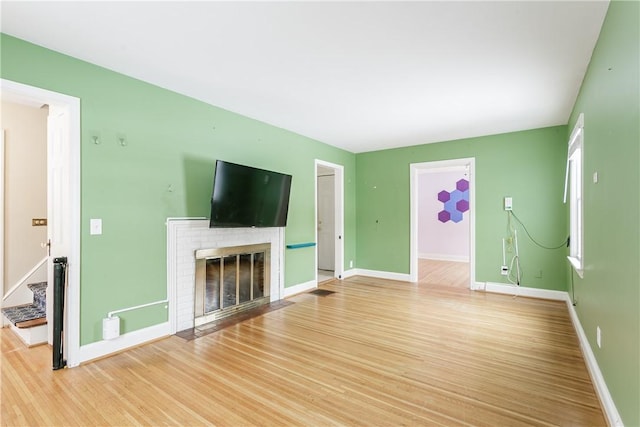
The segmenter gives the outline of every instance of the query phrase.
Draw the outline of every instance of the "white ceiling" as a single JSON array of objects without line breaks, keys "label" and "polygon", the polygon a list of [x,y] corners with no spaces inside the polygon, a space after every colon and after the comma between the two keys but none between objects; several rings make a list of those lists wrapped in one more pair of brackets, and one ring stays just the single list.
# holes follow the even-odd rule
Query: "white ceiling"
[{"label": "white ceiling", "polygon": [[1,1],[2,32],[303,135],[354,152],[360,152],[566,124],[588,64],[608,6],[608,1],[332,2],[23,2]]}]

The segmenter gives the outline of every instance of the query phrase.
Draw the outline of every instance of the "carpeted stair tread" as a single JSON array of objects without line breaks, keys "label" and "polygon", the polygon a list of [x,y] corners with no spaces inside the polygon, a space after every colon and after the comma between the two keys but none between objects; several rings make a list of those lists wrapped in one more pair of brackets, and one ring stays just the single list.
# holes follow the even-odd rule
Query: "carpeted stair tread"
[{"label": "carpeted stair tread", "polygon": [[42,310],[46,310],[46,296],[47,282],[41,282],[37,283],[33,283],[26,286],[32,291],[33,295],[33,304],[37,307]]},{"label": "carpeted stair tread", "polygon": [[38,294],[42,294],[42,295],[46,294],[47,282],[39,282],[37,283],[32,283],[27,285],[27,286],[34,294],[34,295]]},{"label": "carpeted stair tread", "polygon": [[24,328],[46,324],[46,294],[47,282],[40,282],[26,285],[33,292],[33,303],[10,307],[2,308],[2,312],[9,321],[18,327]]},{"label": "carpeted stair tread", "polygon": [[15,325],[18,323],[42,318],[46,318],[46,311],[38,307],[33,304],[26,304],[21,306],[7,307],[2,309],[2,312],[9,321]]}]

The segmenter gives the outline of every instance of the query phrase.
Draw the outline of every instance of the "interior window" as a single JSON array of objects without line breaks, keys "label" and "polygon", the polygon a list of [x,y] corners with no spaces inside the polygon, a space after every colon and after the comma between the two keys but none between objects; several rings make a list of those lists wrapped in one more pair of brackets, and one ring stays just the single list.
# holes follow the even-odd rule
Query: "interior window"
[{"label": "interior window", "polygon": [[569,140],[567,170],[565,190],[565,203],[568,197],[570,216],[570,249],[568,258],[571,264],[580,277],[582,277],[584,265],[583,252],[584,245],[583,238],[583,163],[584,115],[580,114]]}]

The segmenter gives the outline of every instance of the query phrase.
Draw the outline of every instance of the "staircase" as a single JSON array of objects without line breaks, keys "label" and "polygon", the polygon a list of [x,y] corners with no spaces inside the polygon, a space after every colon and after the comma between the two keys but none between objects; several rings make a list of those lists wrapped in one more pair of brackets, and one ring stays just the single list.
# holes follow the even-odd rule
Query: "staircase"
[{"label": "staircase", "polygon": [[33,346],[47,342],[47,338],[48,332],[46,314],[46,294],[47,282],[40,282],[27,285],[33,294],[33,303],[10,307],[2,308],[2,313],[6,319],[10,322],[12,330],[24,341],[27,346]]}]

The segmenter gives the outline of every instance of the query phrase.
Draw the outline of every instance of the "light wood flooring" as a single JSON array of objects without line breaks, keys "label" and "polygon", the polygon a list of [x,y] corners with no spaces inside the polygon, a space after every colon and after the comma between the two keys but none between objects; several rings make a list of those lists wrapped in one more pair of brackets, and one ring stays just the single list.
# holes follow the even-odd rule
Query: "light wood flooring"
[{"label": "light wood flooring", "polygon": [[319,284],[328,280],[332,280],[334,277],[334,271],[332,270],[324,270],[318,269],[317,272],[317,281]]},{"label": "light wood flooring", "polygon": [[289,298],[293,304],[191,341],[174,336],[72,369],[51,371],[51,351],[45,346],[27,349],[6,329],[1,330],[1,425],[162,425],[279,426],[283,425],[440,426],[476,425],[483,426],[604,426],[605,422],[564,303],[473,292],[463,287],[426,281],[418,284],[360,277],[325,283],[321,287],[336,293],[323,297],[305,293]]},{"label": "light wood flooring", "polygon": [[421,284],[469,289],[469,262],[444,261],[425,259],[419,259],[418,268],[418,279]]}]

